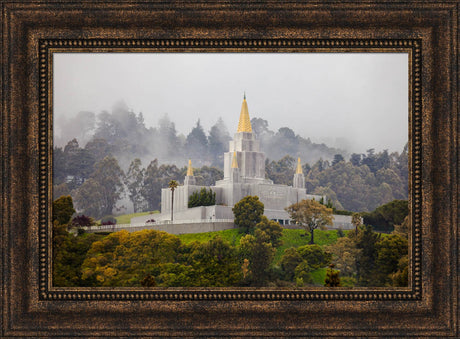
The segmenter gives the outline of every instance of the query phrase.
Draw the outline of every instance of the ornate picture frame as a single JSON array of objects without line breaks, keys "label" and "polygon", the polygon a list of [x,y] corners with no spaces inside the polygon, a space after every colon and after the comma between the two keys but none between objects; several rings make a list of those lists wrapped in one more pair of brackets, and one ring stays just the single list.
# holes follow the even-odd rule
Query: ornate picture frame
[{"label": "ornate picture frame", "polygon": [[[2,336],[239,336],[458,336],[458,22],[458,1],[440,3],[375,1],[367,3],[355,2],[240,2],[220,1],[164,3],[160,1],[146,2],[117,1],[112,3],[35,1],[15,2],[2,0],[2,126],[1,130],[2,180],[1,221],[2,277]],[[409,203],[411,214],[409,288],[313,288],[300,290],[257,288],[60,288],[52,287],[51,276],[52,126],[52,55],[57,52],[166,52],[352,52],[400,52],[409,54]]]}]

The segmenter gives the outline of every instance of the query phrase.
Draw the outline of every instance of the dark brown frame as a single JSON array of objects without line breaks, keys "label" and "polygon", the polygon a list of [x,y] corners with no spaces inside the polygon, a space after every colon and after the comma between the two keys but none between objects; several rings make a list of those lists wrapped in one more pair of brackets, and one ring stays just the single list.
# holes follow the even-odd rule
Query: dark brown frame
[{"label": "dark brown frame", "polygon": [[[458,168],[458,0],[435,3],[424,1],[356,1],[338,2],[264,1],[242,2],[237,1],[177,2],[173,5],[160,1],[115,1],[109,4],[100,2],[2,1],[2,89],[1,136],[2,176],[1,225],[2,336],[204,336],[436,336],[458,336]],[[361,51],[396,51],[410,53],[410,137],[411,275],[409,288],[400,289],[315,289],[295,290],[207,288],[203,289],[54,288],[50,281],[50,221],[52,133],[52,85],[50,81],[52,53],[58,51],[179,51],[183,52],[250,51],[254,52]]]}]

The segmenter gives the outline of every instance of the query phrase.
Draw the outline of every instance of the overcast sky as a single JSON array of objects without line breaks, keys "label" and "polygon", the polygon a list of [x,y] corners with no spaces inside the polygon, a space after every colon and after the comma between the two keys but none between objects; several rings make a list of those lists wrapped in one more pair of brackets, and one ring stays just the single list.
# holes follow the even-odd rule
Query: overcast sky
[{"label": "overcast sky", "polygon": [[218,54],[214,53],[192,54],[149,53],[73,54],[54,53],[54,103],[55,131],[61,130],[59,124],[64,118],[74,116],[80,111],[90,111],[98,113],[104,110],[110,111],[114,103],[122,99],[135,113],[142,112],[147,126],[156,126],[160,118],[166,113],[175,124],[178,131],[186,136],[199,118],[207,133],[219,117],[223,118],[232,136],[236,131],[244,91],[246,91],[250,117],[258,117],[268,121],[270,129],[276,131],[281,127],[289,127],[302,136],[309,137],[315,142],[324,142],[330,146],[345,148],[349,151],[363,153],[370,148],[400,152],[408,139],[408,55],[404,53],[341,54],[335,53]]}]

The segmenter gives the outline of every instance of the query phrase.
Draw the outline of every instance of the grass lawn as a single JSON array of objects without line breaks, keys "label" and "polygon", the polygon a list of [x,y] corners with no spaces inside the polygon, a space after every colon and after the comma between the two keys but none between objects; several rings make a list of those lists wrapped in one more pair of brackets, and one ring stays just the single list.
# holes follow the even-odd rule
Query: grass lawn
[{"label": "grass lawn", "polygon": [[[121,215],[119,216],[115,216],[116,221],[117,219],[117,224],[128,224],[131,222],[131,218],[141,216],[150,214],[152,212],[141,212],[137,213],[134,213]],[[159,213],[159,211],[155,211],[152,213]]]},{"label": "grass lawn", "polygon": [[[296,248],[304,245],[309,244],[310,238],[310,234],[305,235],[305,229],[283,229],[283,234],[281,238],[283,244],[277,249],[274,260],[274,264],[278,264],[281,257],[286,249],[292,247]],[[332,244],[337,241],[337,230],[320,230],[318,229],[314,231],[314,243],[323,246]],[[348,231],[344,231],[345,234]]]},{"label": "grass lawn", "polygon": [[313,280],[312,284],[316,286],[324,286],[325,277],[326,277],[327,268],[321,268],[311,272],[311,273]]}]

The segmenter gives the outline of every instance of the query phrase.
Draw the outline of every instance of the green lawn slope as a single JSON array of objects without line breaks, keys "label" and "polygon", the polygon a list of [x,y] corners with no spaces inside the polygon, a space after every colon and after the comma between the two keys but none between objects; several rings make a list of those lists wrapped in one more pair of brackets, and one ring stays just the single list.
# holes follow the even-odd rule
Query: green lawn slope
[{"label": "green lawn slope", "polygon": [[[274,263],[278,264],[281,257],[286,249],[292,247],[296,248],[310,243],[310,235],[306,233],[304,229],[283,229],[283,234],[281,238],[283,244],[278,248],[274,259]],[[335,243],[337,240],[338,235],[336,230],[320,230],[318,229],[314,231],[314,240],[315,244],[322,246],[329,245]]]},{"label": "green lawn slope", "polygon": [[[114,216],[117,221],[117,224],[130,224],[131,220],[131,218],[141,216],[147,215],[152,213],[153,212],[138,212],[140,213],[123,214],[125,215]],[[158,213],[160,212],[158,211],[154,211],[153,213]]]}]

